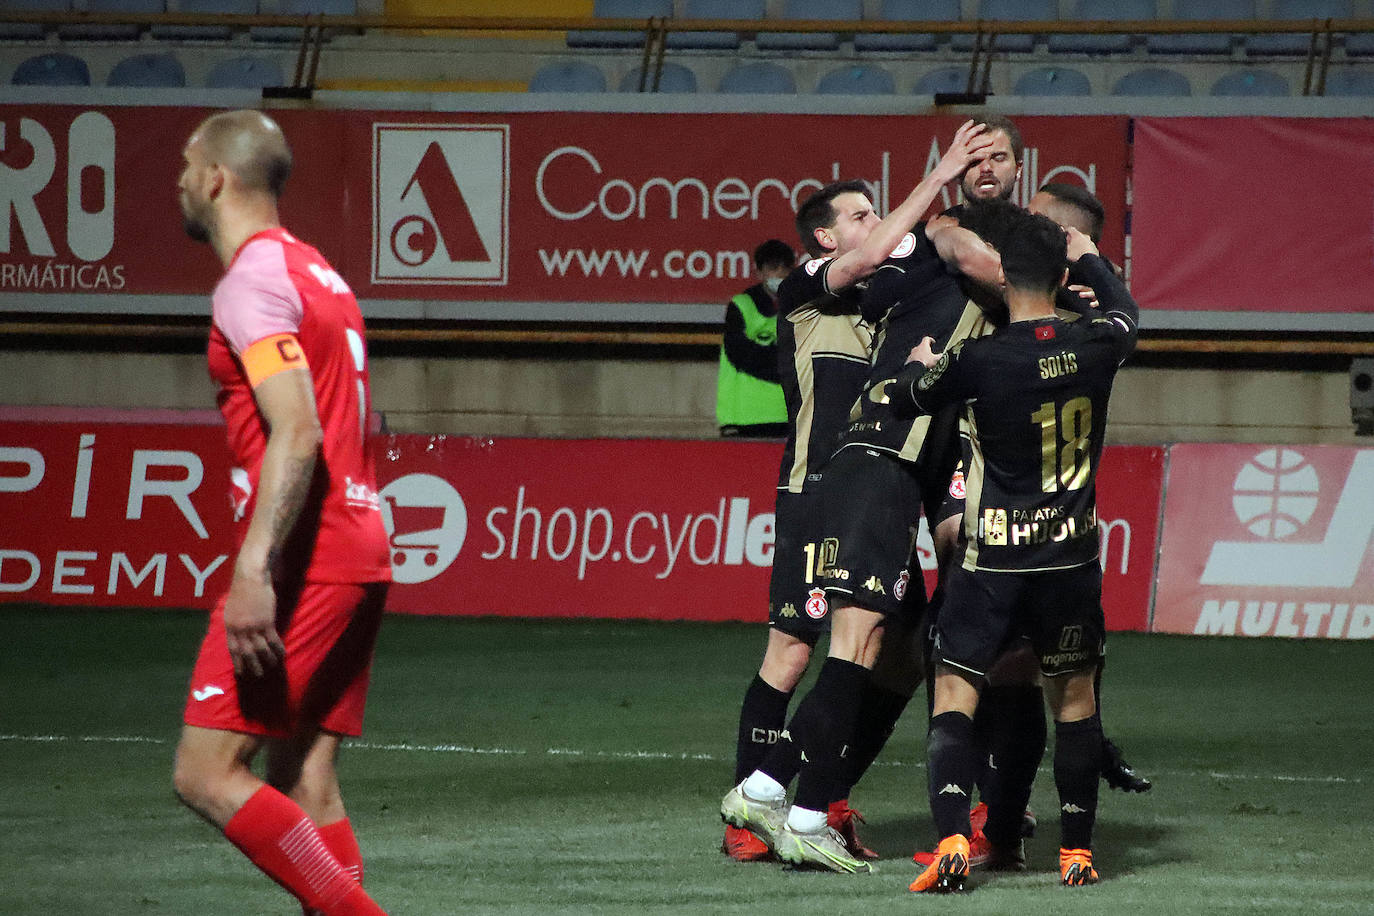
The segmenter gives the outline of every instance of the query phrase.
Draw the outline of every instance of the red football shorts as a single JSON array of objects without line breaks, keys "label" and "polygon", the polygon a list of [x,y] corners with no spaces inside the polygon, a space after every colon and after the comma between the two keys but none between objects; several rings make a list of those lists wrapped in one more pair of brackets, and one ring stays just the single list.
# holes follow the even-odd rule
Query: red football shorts
[{"label": "red football shorts", "polygon": [[388,583],[345,584],[305,583],[296,598],[279,595],[278,628],[286,649],[285,665],[255,677],[250,674],[235,676],[223,626],[224,595],[216,604],[193,671],[183,719],[186,725],[275,737],[322,730],[348,736],[361,734],[371,663]]}]

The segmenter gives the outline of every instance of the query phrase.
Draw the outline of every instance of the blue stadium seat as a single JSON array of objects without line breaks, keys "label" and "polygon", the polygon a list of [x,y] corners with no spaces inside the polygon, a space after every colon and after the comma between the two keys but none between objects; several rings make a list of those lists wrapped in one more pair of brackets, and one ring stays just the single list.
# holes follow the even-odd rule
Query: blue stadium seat
[{"label": "blue stadium seat", "polygon": [[[1113,22],[1130,21],[1150,21],[1158,18],[1158,0],[1077,0],[1074,7],[1073,18],[1077,20]],[[1055,53],[1123,53],[1132,50],[1132,35],[1097,35],[1075,34],[1071,35],[1051,35],[1048,40],[1048,51]]]},{"label": "blue stadium seat", "polygon": [[1211,96],[1287,96],[1291,94],[1288,81],[1272,71],[1247,69],[1226,74],[1215,82],[1211,89]]},{"label": "blue stadium seat", "polygon": [[895,83],[891,74],[886,70],[877,66],[861,65],[851,65],[834,70],[822,77],[816,88],[817,94],[847,94],[854,95],[891,94],[895,92]]},{"label": "blue stadium seat", "polygon": [[280,86],[284,84],[283,71],[277,62],[268,58],[244,56],[222,61],[215,65],[206,76],[205,85],[210,88],[259,88]]},{"label": "blue stadium seat", "polygon": [[[1019,21],[1050,21],[1058,19],[1057,0],[979,0],[977,18],[994,22],[998,35],[993,46],[999,51],[1030,52],[1034,46],[1034,36],[1025,34],[1002,34],[1008,30],[1008,23]],[[970,50],[973,45],[973,37],[968,35],[957,35],[952,38],[951,46],[956,50]]]},{"label": "blue stadium seat", "polygon": [[962,93],[967,90],[968,80],[968,66],[949,66],[927,72],[918,79],[913,89],[913,93],[919,95],[933,95],[939,93]]},{"label": "blue stadium seat", "polygon": [[[960,0],[882,0],[878,20],[894,22],[937,21],[958,22],[961,14]],[[937,34],[930,33],[889,34],[864,33],[855,35],[855,49],[860,52],[881,51],[926,51],[936,49],[938,42]]]},{"label": "blue stadium seat", "polygon": [[50,53],[30,57],[19,64],[12,77],[11,83],[17,85],[46,86],[89,86],[91,82],[89,69],[83,60],[65,53]]},{"label": "blue stadium seat", "polygon": [[[259,12],[257,0],[176,0],[175,7],[177,12],[192,14],[219,14],[252,15]],[[231,38],[231,29],[226,26],[188,26],[156,25],[151,28],[152,36],[160,40],[210,40],[223,41]]]},{"label": "blue stadium seat", "polygon": [[[121,25],[74,24],[58,26],[58,36],[65,40],[131,40],[138,37],[139,27],[135,25]],[[114,13],[162,13],[166,11],[165,0],[86,0],[84,9],[89,12]]]},{"label": "blue stadium seat", "polygon": [[[765,0],[685,0],[684,19],[738,19],[761,20],[765,18]],[[669,49],[738,49],[742,43],[738,32],[669,32],[666,44]]]},{"label": "blue stadium seat", "polygon": [[[1353,0],[1274,0],[1274,6],[1269,18],[1277,20],[1308,20],[1334,18],[1353,18]],[[1305,54],[1310,46],[1310,33],[1253,35],[1246,38],[1246,52],[1252,54]]]},{"label": "blue stadium seat", "polygon": [[[1190,35],[1151,35],[1146,37],[1146,48],[1153,53],[1190,54],[1228,54],[1232,45],[1240,36],[1229,34],[1194,34]],[[1256,15],[1256,0],[1174,0],[1173,19],[1187,21],[1254,19]]]},{"label": "blue stadium seat", "polygon": [[794,94],[796,90],[795,79],[790,71],[778,64],[766,62],[756,62],[738,65],[725,74],[719,86],[719,91],[723,93],[750,94]]},{"label": "blue stadium seat", "polygon": [[595,93],[606,91],[607,86],[604,75],[598,67],[583,61],[561,61],[547,64],[541,67],[528,84],[527,92]]},{"label": "blue stadium seat", "polygon": [[[66,12],[71,10],[71,0],[0,0],[0,11],[37,12]],[[31,40],[43,38],[46,28],[38,23],[14,22],[0,22],[0,40]]]},{"label": "blue stadium seat", "polygon": [[1345,51],[1348,56],[1363,56],[1374,55],[1374,34],[1365,32],[1348,34],[1345,39]]},{"label": "blue stadium seat", "polygon": [[163,87],[176,88],[186,86],[186,76],[184,68],[172,53],[136,54],[117,63],[108,76],[107,86],[142,87]]},{"label": "blue stadium seat", "polygon": [[1164,68],[1147,68],[1129,73],[1119,79],[1113,87],[1111,94],[1117,96],[1191,96],[1191,87],[1186,77],[1175,71]]},{"label": "blue stadium seat", "polygon": [[1058,66],[1035,69],[1024,74],[1017,80],[1012,91],[1013,96],[1086,96],[1092,94],[1091,84],[1086,75],[1076,70]]},{"label": "blue stadium seat", "polygon": [[1366,69],[1348,68],[1335,68],[1328,72],[1325,87],[1325,96],[1374,96],[1374,71]]},{"label": "blue stadium seat", "polygon": [[[278,0],[277,12],[282,15],[304,18],[322,14],[326,16],[356,15],[357,11],[356,0]],[[252,27],[249,32],[251,38],[256,41],[279,41],[300,42],[303,29],[295,27],[269,27]],[[269,12],[265,7],[262,12]]]},{"label": "blue stadium seat", "polygon": [[[594,0],[592,15],[598,18],[626,18],[646,21],[653,17],[673,17],[673,0]],[[645,31],[632,32],[593,30],[574,30],[567,33],[567,44],[571,47],[642,47],[645,42]]]},{"label": "blue stadium seat", "polygon": [[[687,67],[680,64],[665,62],[659,75],[658,92],[669,93],[697,93],[697,79],[695,73]],[[621,81],[618,88],[622,92],[639,92],[641,67],[634,67]],[[654,74],[651,68],[646,83],[645,92],[654,91],[652,87]]]},{"label": "blue stadium seat", "polygon": [[[862,0],[785,0],[782,19],[789,20],[847,20],[857,22],[862,18]],[[775,51],[808,50],[836,50],[841,43],[837,33],[789,33],[759,32],[756,36],[756,45],[760,50]]]}]

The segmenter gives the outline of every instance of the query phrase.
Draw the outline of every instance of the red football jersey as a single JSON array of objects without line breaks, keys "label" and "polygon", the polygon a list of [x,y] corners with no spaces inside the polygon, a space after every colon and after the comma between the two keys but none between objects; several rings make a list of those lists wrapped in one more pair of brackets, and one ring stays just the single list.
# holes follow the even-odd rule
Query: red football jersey
[{"label": "red football jersey", "polygon": [[278,227],[254,235],[241,246],[213,293],[213,321],[208,350],[209,372],[218,387],[217,403],[226,420],[229,443],[235,462],[231,493],[241,542],[252,512],[269,431],[253,397],[253,385],[277,370],[307,365],[312,377],[317,411],[324,436],[321,460],[317,462],[314,485],[286,548],[282,572],[317,582],[368,582],[390,580],[389,550],[376,487],[375,464],[366,430],[371,401],[362,316],[352,292],[318,251]]}]

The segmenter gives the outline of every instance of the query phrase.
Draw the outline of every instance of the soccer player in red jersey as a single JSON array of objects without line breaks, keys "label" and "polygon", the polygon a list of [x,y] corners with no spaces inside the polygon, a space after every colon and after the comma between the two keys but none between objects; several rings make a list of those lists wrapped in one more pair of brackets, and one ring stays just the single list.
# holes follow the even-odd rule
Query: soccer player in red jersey
[{"label": "soccer player in red jersey", "polygon": [[[191,678],[173,784],[181,801],[220,829],[255,865],[297,897],[307,914],[379,914],[385,912],[362,890],[362,857],[344,808],[335,763],[342,737],[360,734],[373,648],[390,575],[388,551],[366,431],[370,400],[361,314],[349,288],[318,252],[280,226],[276,203],[292,167],[290,150],[278,125],[258,111],[217,113],[198,126],[185,145],[178,194],[187,233],[211,246],[226,269],[214,292],[208,358],[236,467],[232,475],[239,542],[230,585],[215,607]],[[253,774],[250,763],[266,748],[266,782]]]}]

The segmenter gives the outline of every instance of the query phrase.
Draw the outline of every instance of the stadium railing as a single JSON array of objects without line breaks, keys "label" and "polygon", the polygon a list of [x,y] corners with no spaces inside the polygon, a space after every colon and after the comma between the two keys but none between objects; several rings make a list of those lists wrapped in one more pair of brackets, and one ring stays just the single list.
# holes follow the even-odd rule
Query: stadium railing
[{"label": "stadium railing", "polygon": [[927,34],[970,37],[968,94],[986,92],[988,63],[997,54],[996,39],[1002,33],[1033,36],[1070,35],[1187,35],[1209,34],[1258,35],[1295,34],[1309,36],[1303,95],[1322,95],[1336,35],[1374,34],[1374,19],[1277,20],[1273,19],[1193,21],[1160,19],[1156,20],[942,21],[736,19],[616,18],[553,16],[456,16],[220,14],[0,10],[0,23],[24,23],[59,32],[63,27],[132,25],[139,31],[171,27],[221,27],[236,34],[259,29],[297,28],[301,30],[300,61],[293,89],[312,89],[313,77],[325,39],[332,33],[383,31],[429,35],[597,31],[644,34],[641,89],[652,89],[668,50],[667,36],[676,33],[733,33],[749,41],[759,34],[826,33],[851,42],[855,35]]}]

